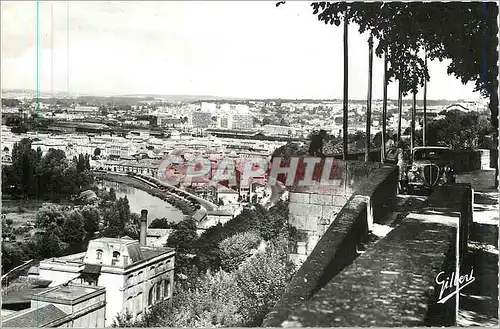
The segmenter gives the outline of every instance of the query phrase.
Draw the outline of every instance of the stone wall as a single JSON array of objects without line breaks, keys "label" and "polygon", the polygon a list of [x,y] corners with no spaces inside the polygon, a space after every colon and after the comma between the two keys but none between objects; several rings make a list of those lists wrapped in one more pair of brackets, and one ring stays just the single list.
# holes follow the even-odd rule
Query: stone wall
[{"label": "stone wall", "polygon": [[465,150],[461,151],[452,151],[453,161],[453,167],[456,173],[460,173],[479,170],[481,169],[481,159],[482,155],[480,151],[470,151]]},{"label": "stone wall", "polygon": [[[326,186],[321,184],[319,179],[309,186],[299,186],[295,185],[289,188],[289,224],[295,227],[307,237],[304,241],[299,241],[297,245],[297,253],[290,256],[293,262],[300,264],[305,260],[321,237],[334,221],[337,215],[353,194],[368,196],[368,201],[373,196],[372,202],[377,210],[381,207],[378,205],[386,199],[386,195],[394,195],[396,186],[397,173],[392,166],[375,163],[369,163],[354,161],[347,161],[335,160],[330,179],[336,180],[336,184]],[[372,209],[370,201],[368,207]]]},{"label": "stone wall", "polygon": [[[397,168],[390,166],[385,166],[370,172],[369,178],[365,178],[345,204],[309,255],[304,262],[291,282],[282,298],[278,303],[273,311],[267,317],[264,323],[265,326],[280,326],[281,322],[297,307],[325,285],[337,274],[354,261],[358,255],[357,249],[360,243],[366,238],[370,228],[370,223],[377,220],[377,216],[382,216],[385,212],[384,207],[390,197],[394,196],[397,179]],[[329,196],[333,199],[335,195],[315,193],[307,196],[301,195],[300,197],[309,200],[317,198],[323,202],[330,200]]]},{"label": "stone wall", "polygon": [[[458,268],[458,258],[466,251],[462,249],[464,236],[461,232],[471,220],[472,199],[470,186],[463,184],[454,184],[441,187],[416,211],[408,215],[399,226],[337,274],[331,265],[340,254],[340,245],[347,243],[345,228],[343,237],[337,235],[343,230],[339,224],[349,222],[352,229],[354,223],[363,221],[364,208],[361,196],[354,195],[342,210],[337,221],[330,227],[307,260],[298,272],[276,307],[266,318],[263,325],[277,327],[334,327],[369,326],[385,327],[404,326],[451,326],[456,324],[457,299],[453,298],[442,304],[438,304],[440,288],[436,283],[436,277],[442,270],[449,278]],[[347,260],[352,257],[348,251],[344,254]],[[471,269],[462,269],[462,273],[469,273]],[[339,225],[340,230],[333,229]],[[351,215],[358,212],[358,216]]]},{"label": "stone wall", "polygon": [[496,168],[496,167],[498,163],[498,150],[496,149],[492,149],[494,150],[490,150],[490,168]]},{"label": "stone wall", "polygon": [[352,197],[349,201],[342,209],[334,224],[330,226],[312,252],[299,269],[297,273],[290,283],[285,293],[277,304],[274,309],[266,318],[264,322],[264,326],[280,326],[283,319],[286,319],[290,313],[308,299],[334,275],[356,258],[356,244],[367,233],[366,204],[364,197]]}]

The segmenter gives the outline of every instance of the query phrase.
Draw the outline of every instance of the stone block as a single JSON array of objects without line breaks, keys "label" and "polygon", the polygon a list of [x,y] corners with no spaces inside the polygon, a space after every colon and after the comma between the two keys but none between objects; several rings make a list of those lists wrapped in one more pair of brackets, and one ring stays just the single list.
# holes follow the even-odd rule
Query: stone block
[{"label": "stone block", "polygon": [[307,242],[297,242],[297,254],[302,255],[306,255],[307,253]]},{"label": "stone block", "polygon": [[310,203],[310,194],[306,193],[290,192],[289,195],[289,199],[290,203],[306,203],[304,204]]},{"label": "stone block", "polygon": [[290,203],[289,206],[289,213],[292,215],[307,215],[305,216],[314,215],[320,215],[321,213],[321,207],[320,205],[316,205],[299,203]]},{"label": "stone block", "polygon": [[315,232],[317,231],[317,227],[320,222],[320,217],[318,216],[307,216],[307,218],[305,224],[306,230]]},{"label": "stone block", "polygon": [[301,254],[290,254],[290,261],[298,267],[296,268],[300,268],[305,261],[306,261],[307,257],[307,255]]},{"label": "stone block", "polygon": [[343,207],[346,203],[348,201],[349,197],[342,195],[334,195],[332,201],[332,205],[339,207]]},{"label": "stone block", "polygon": [[314,248],[317,244],[320,238],[320,236],[316,234],[311,234],[313,235],[309,235],[308,239],[307,248],[307,253],[310,254],[310,253]]},{"label": "stone block", "polygon": [[294,228],[305,230],[306,228],[306,224],[308,217],[309,216],[301,215],[294,215],[290,214],[289,217],[289,223],[290,225],[296,227]]},{"label": "stone block", "polygon": [[336,216],[340,211],[342,207],[338,206],[323,206],[322,209],[322,215],[321,213],[322,218],[330,220],[329,221],[330,224]]},{"label": "stone block", "polygon": [[316,193],[318,194],[311,194],[310,197],[310,202],[311,204],[328,205],[332,205],[333,203],[333,199],[332,195],[326,194],[322,194]]},{"label": "stone block", "polygon": [[320,222],[322,223],[318,223],[316,232],[317,232],[319,236],[321,236],[325,233],[329,226],[329,224],[323,225],[323,220]]}]

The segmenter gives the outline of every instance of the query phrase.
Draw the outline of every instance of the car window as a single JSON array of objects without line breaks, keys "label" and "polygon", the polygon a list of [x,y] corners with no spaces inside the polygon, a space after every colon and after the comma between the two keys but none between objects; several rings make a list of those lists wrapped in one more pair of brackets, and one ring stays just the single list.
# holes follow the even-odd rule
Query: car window
[{"label": "car window", "polygon": [[414,155],[413,159],[416,160],[443,160],[448,158],[448,152],[445,150],[418,150],[414,152]]}]

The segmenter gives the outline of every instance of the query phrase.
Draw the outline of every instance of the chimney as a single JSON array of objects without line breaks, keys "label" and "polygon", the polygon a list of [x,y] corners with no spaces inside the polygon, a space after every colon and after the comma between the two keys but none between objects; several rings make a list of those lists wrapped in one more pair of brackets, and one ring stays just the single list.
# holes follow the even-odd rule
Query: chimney
[{"label": "chimney", "polygon": [[144,209],[141,211],[140,228],[140,237],[139,241],[141,246],[146,246],[147,230],[147,217],[148,211]]}]

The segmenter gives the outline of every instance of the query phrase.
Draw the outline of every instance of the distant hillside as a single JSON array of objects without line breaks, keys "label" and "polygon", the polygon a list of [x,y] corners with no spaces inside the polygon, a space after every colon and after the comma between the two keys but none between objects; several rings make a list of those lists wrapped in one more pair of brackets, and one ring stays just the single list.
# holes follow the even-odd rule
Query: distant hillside
[{"label": "distant hillside", "polygon": [[[60,98],[91,101],[96,102],[135,103],[145,101],[155,101],[153,100],[172,102],[185,102],[189,103],[203,101],[220,101],[247,102],[252,101],[284,103],[292,102],[313,103],[329,102],[340,103],[342,99],[293,99],[271,98],[261,98],[259,99],[253,98],[226,97],[206,95],[173,95],[151,94],[135,94],[113,95],[89,95],[63,92],[59,91],[54,93],[40,92],[39,96],[44,99],[51,98]],[[1,98],[12,98],[21,99],[26,98],[31,99],[37,97],[37,92],[33,90],[19,89],[3,89],[1,92]],[[426,101],[428,106],[447,106],[462,100],[429,100]],[[366,100],[349,100],[350,104],[366,105]],[[408,99],[403,100],[405,105],[413,103]],[[389,99],[390,104],[398,101],[394,99]],[[421,98],[416,101],[421,104]],[[380,98],[373,101],[380,102]]]}]

